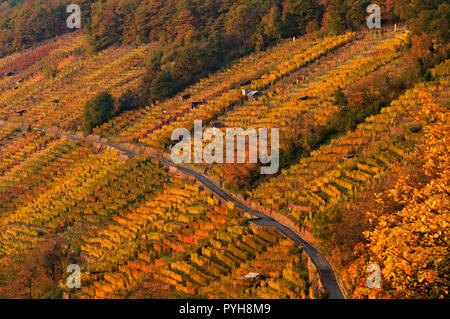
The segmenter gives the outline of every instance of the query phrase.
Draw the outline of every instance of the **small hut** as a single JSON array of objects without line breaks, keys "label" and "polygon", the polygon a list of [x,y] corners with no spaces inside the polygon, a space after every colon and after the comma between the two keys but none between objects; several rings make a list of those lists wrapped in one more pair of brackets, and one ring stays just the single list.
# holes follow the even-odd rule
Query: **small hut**
[{"label": "small hut", "polygon": [[262,96],[262,93],[260,92],[255,90],[255,91],[250,92],[247,96],[248,96],[249,100],[255,101],[259,99],[258,98]]},{"label": "small hut", "polygon": [[192,96],[189,94],[183,94],[185,95],[181,95],[179,98],[180,101],[182,102],[187,100]]},{"label": "small hut", "polygon": [[201,105],[205,103],[204,101],[191,101],[190,103],[190,107],[191,109],[195,109],[199,107]]}]

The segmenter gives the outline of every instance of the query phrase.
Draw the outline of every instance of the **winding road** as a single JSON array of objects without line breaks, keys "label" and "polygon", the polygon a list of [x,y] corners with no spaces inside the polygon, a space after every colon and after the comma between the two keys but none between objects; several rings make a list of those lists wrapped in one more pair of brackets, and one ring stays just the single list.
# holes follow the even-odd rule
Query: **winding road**
[{"label": "winding road", "polygon": [[[296,232],[287,226],[264,214],[251,208],[233,197],[214,183],[204,175],[186,167],[177,164],[159,156],[150,156],[167,166],[176,168],[194,177],[219,197],[226,201],[234,203],[235,206],[257,218],[250,221],[257,225],[269,227],[278,231],[286,237],[303,246],[304,250],[318,270],[321,281],[327,292],[330,299],[345,299],[345,296],[337,281],[333,270],[329,262],[324,256],[320,256],[316,248],[302,237]],[[34,129],[34,131],[39,131],[44,133],[57,135],[69,138],[73,140],[82,141],[92,144],[94,143],[71,134],[38,129]],[[110,142],[96,141],[95,143],[110,147],[131,156],[137,156],[135,152]]]},{"label": "winding road", "polygon": [[286,237],[303,246],[304,250],[319,271],[321,281],[328,293],[330,299],[346,299],[339,285],[329,262],[325,257],[319,255],[317,249],[287,226],[282,224],[274,219],[260,212],[256,211],[248,206],[237,200],[215,184],[204,175],[183,166],[181,166],[169,161],[158,159],[168,166],[175,167],[180,170],[193,176],[219,197],[235,204],[235,206],[250,214],[251,214],[258,218],[250,221],[257,225],[269,227],[278,231]]}]

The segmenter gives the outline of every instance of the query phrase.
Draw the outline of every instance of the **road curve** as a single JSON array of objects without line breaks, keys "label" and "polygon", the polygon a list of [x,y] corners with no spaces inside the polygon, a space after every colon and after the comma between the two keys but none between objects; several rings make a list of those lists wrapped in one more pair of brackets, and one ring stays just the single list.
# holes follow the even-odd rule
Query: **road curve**
[{"label": "road curve", "polygon": [[[164,158],[157,156],[150,156],[162,162],[165,166],[174,167],[194,177],[219,197],[226,201],[234,203],[236,207],[258,218],[250,221],[254,224],[269,227],[278,231],[286,237],[303,246],[304,250],[310,258],[318,270],[321,281],[327,292],[330,299],[345,299],[345,296],[340,287],[337,281],[334,273],[328,260],[323,256],[319,255],[317,249],[289,227],[262,213],[251,208],[233,197],[214,183],[204,175],[186,167],[177,164]],[[94,143],[105,145],[132,156],[138,155],[136,153],[113,143],[100,141]],[[52,134],[69,138],[73,140],[83,141],[92,144],[88,141],[71,134],[36,129],[35,131],[40,131],[48,134]]]},{"label": "road curve", "polygon": [[327,291],[330,299],[345,299],[345,296],[340,288],[330,264],[325,257],[319,255],[317,249],[300,236],[290,228],[284,225],[270,217],[260,212],[256,211],[248,206],[237,200],[215,184],[204,175],[185,167],[166,160],[158,159],[169,166],[175,167],[180,170],[193,176],[218,196],[227,201],[234,203],[236,207],[237,207],[259,218],[251,222],[255,224],[272,228],[278,231],[286,237],[292,240],[296,243],[301,244],[313,263],[317,267],[322,283]]}]

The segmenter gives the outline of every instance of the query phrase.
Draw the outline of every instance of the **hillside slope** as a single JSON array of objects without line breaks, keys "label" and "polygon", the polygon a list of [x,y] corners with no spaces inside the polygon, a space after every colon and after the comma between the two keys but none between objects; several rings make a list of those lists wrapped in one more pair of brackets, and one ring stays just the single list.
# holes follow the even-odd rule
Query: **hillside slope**
[{"label": "hillside slope", "polygon": [[[252,217],[230,202],[220,201],[209,189],[166,167],[154,155],[164,156],[171,146],[170,133],[177,127],[193,128],[193,121],[200,119],[209,127],[278,127],[281,131],[282,170],[279,175],[253,179],[254,165],[197,165],[189,167],[203,173],[238,198],[272,216],[279,225],[284,224],[309,236],[320,252],[328,255],[341,284],[351,297],[397,297],[377,289],[378,295],[359,286],[368,260],[382,265],[386,291],[395,291],[403,297],[447,297],[448,272],[446,267],[448,232],[446,176],[430,166],[434,159],[446,171],[447,149],[441,145],[448,137],[448,60],[429,70],[428,82],[416,83],[426,70],[417,71],[410,64],[411,52],[417,49],[408,30],[390,28],[382,32],[349,32],[342,35],[281,41],[277,46],[242,58],[192,85],[174,97],[124,112],[95,128],[88,142],[49,133],[61,129],[79,137],[85,102],[103,91],[109,91],[115,99],[129,89],[136,89],[146,74],[145,60],[155,49],[154,44],[112,47],[91,55],[84,54],[86,35],[76,32],[43,42],[39,47],[0,58],[0,150],[0,297],[58,298],[68,294],[73,298],[184,297],[285,298],[324,298],[326,294],[318,279],[317,269],[307,255],[308,251],[272,229],[251,222]],[[420,157],[416,146],[421,144],[428,153],[423,174],[418,172],[415,194],[422,191],[439,201],[441,209],[428,211],[419,197],[410,203],[386,201],[381,211],[375,210],[377,185],[385,184],[381,191],[388,191],[407,177],[394,177],[400,167],[413,165]],[[403,277],[396,277],[393,268],[397,245],[389,245],[389,240],[398,240],[398,233],[385,239],[383,224],[375,224],[378,219],[393,227],[402,226],[412,247],[423,249],[415,227],[420,221],[420,212],[435,214],[431,231],[419,229],[429,240],[423,254],[402,250],[416,259],[401,269]],[[65,284],[66,266],[73,263],[79,264],[84,272],[81,290],[69,290]],[[126,142],[130,149],[151,150],[153,156],[132,154],[112,148],[105,139],[117,144]],[[407,295],[400,287],[408,276],[422,287]],[[258,89],[262,96],[256,102],[242,98],[242,89]],[[353,257],[353,249],[362,240],[371,256]],[[422,208],[411,222],[400,207]],[[191,100],[204,100],[203,104],[194,109],[189,106]],[[365,202],[377,219],[368,216],[361,202]],[[255,271],[260,275],[252,280],[242,278]],[[435,119],[417,114],[426,109]],[[402,212],[398,220],[391,221],[388,216]],[[376,89],[372,96],[367,91],[367,87]],[[421,267],[421,258],[431,263]],[[179,99],[189,93],[189,100]]]}]

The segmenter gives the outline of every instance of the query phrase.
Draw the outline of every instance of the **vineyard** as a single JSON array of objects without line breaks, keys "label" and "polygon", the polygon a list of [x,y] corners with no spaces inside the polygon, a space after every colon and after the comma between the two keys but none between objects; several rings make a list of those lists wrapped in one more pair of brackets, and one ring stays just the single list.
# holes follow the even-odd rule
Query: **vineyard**
[{"label": "vineyard", "polygon": [[328,204],[351,197],[368,182],[381,176],[389,169],[405,160],[415,144],[421,137],[421,133],[412,115],[421,108],[419,96],[426,92],[434,96],[438,95],[448,90],[448,78],[444,76],[440,82],[427,85],[420,85],[408,91],[388,107],[382,109],[381,113],[368,118],[353,131],[339,138],[334,139],[316,151],[311,152],[310,156],[282,171],[280,175],[261,185],[252,192],[251,197],[269,208],[283,212],[299,224],[308,223],[313,211],[324,208]]},{"label": "vineyard", "polygon": [[[185,168],[200,172],[247,205],[273,217],[272,223],[311,232],[316,216],[338,203],[351,209],[351,201],[367,190],[368,186],[406,163],[414,162],[415,148],[424,138],[423,126],[417,120],[417,114],[430,105],[448,105],[449,60],[431,69],[428,80],[403,89],[399,96],[363,118],[351,129],[322,133],[332,125],[344,107],[336,102],[336,92],[349,97],[355,88],[382,75],[394,78],[408,56],[407,50],[411,45],[411,31],[389,32],[350,32],[334,36],[285,39],[275,46],[245,56],[167,99],[123,112],[93,129],[93,135],[86,138],[80,133],[84,103],[106,90],[116,99],[129,89],[138,88],[146,71],[147,58],[153,54],[154,43],[114,47],[90,54],[85,51],[87,36],[78,31],[45,41],[41,45],[0,59],[0,297],[9,296],[8,282],[21,282],[13,274],[34,273],[27,268],[31,258],[54,242],[64,257],[60,264],[78,263],[82,270],[82,288],[75,290],[67,288],[65,271],[54,277],[50,288],[35,291],[36,299],[50,292],[59,298],[250,298],[313,299],[327,296],[318,268],[307,249],[274,226],[260,226],[251,214],[218,193],[214,188],[180,172],[161,158],[148,154],[146,146],[167,154],[174,142],[171,138],[172,130],[182,127],[192,131],[195,120],[201,120],[208,128],[280,128],[280,154],[285,160],[279,174],[250,181],[255,165],[193,165]],[[261,95],[256,99],[248,98],[242,93],[256,90]]]},{"label": "vineyard", "polygon": [[[114,96],[118,96],[129,88],[135,87],[144,71],[144,60],[150,51],[150,45],[132,48],[109,49],[92,56],[86,56],[79,53],[85,40],[81,34],[57,42],[47,55],[18,75],[13,78],[6,78],[0,86],[4,88],[0,98],[0,116],[11,121],[25,121],[31,123],[36,127],[47,127],[56,126],[66,129],[77,130],[85,101],[102,91],[109,90]],[[52,69],[50,76],[45,70]]]},{"label": "vineyard", "polygon": [[[274,273],[270,267],[264,268],[265,252],[269,249],[275,249],[280,242],[286,250],[293,245],[272,231],[261,229],[251,229],[240,211],[227,204],[222,204],[211,194],[199,186],[168,175],[156,161],[140,157],[127,161],[118,161],[118,153],[114,151],[104,151],[97,153],[89,146],[66,139],[57,139],[53,136],[37,133],[24,137],[17,137],[14,143],[4,150],[5,163],[1,180],[1,195],[0,234],[2,243],[0,253],[2,260],[32,251],[51,238],[61,238],[70,246],[79,250],[86,269],[90,274],[83,279],[84,284],[80,298],[114,298],[128,296],[150,279],[161,283],[161,294],[173,290],[193,295],[204,295],[205,286],[232,273],[252,260],[263,264],[258,266],[262,273]],[[304,265],[298,256],[284,257],[277,262],[278,275],[272,279],[266,289],[277,291],[280,295],[296,298],[317,297],[317,292],[310,289],[305,280],[294,276],[290,285],[277,286],[285,265],[300,267]],[[303,289],[291,287],[298,281],[303,283]]]},{"label": "vineyard", "polygon": [[[305,267],[299,256],[284,254],[271,262],[268,256],[272,251],[287,252],[294,245],[271,231],[263,229],[250,229],[239,211],[229,206],[219,204],[217,199],[195,185],[185,183],[175,179],[162,192],[129,214],[124,214],[116,218],[117,225],[112,225],[100,231],[94,236],[85,239],[86,245],[81,248],[93,261],[85,267],[91,273],[86,280],[90,285],[82,288],[82,297],[97,298],[118,298],[127,296],[137,287],[154,287],[150,292],[155,296],[172,295],[176,292],[194,296],[202,295],[214,298],[210,285],[217,284],[217,280],[224,280],[223,287],[227,286],[226,281],[233,280],[233,276],[248,269],[258,270],[261,274],[272,278],[267,289],[292,298],[305,298],[308,292],[305,280],[293,274],[290,284],[281,285],[281,271],[289,271],[283,267]],[[299,285],[293,290],[288,289],[299,282],[303,282],[303,289]],[[112,254],[111,247],[120,247]],[[244,289],[238,285],[235,290]],[[313,297],[315,292],[310,292]]]},{"label": "vineyard", "polygon": [[[353,34],[347,34],[343,36],[321,40],[319,43],[298,41],[294,42],[288,42],[277,47],[262,57],[258,54],[247,57],[237,62],[231,67],[205,80],[190,88],[180,95],[190,94],[192,99],[206,102],[195,109],[190,109],[188,102],[179,102],[179,96],[162,104],[153,105],[147,108],[149,112],[141,111],[137,114],[129,113],[115,119],[111,122],[106,124],[100,132],[116,134],[119,141],[130,140],[137,140],[147,145],[159,147],[165,146],[171,143],[170,136],[174,128],[181,127],[192,128],[193,119],[207,121],[224,112],[228,109],[243,101],[241,90],[248,87],[262,90],[289,74],[315,60],[329,51],[353,39]],[[117,134],[117,129],[123,127],[127,128]],[[110,127],[116,128],[112,131]]]},{"label": "vineyard", "polygon": [[[403,33],[392,38],[371,40],[367,39],[360,40],[339,51],[332,58],[317,65],[313,64],[301,70],[290,78],[290,82],[284,83],[282,87],[274,86],[261,100],[248,102],[241,105],[217,118],[216,123],[220,123],[224,127],[280,128],[280,153],[290,153],[293,147],[299,147],[298,140],[312,132],[320,131],[320,128],[329,124],[339,107],[333,104],[333,94],[337,88],[344,89],[351,84],[370,75],[378,69],[390,69],[400,55],[399,48],[406,44],[408,33]],[[226,165],[213,165],[208,173],[213,176],[226,176],[227,182],[234,183],[236,173]],[[242,174],[242,170],[238,170],[237,175]]]}]

